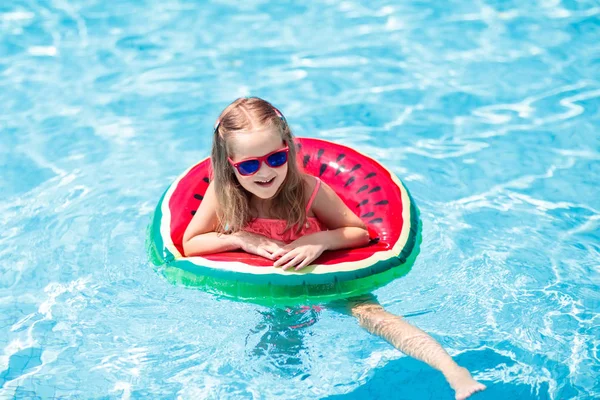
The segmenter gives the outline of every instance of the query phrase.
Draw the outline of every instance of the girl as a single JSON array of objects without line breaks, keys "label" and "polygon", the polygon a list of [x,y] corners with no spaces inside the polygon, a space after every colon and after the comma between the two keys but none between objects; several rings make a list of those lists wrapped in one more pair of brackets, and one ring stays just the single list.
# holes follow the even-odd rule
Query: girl
[{"label": "girl", "polygon": [[[225,108],[214,127],[214,137],[211,158],[214,176],[196,213],[186,230],[183,239],[184,253],[190,256],[240,249],[273,260],[276,268],[300,270],[310,264],[325,251],[366,245],[370,239],[365,224],[353,213],[328,185],[317,178],[301,172],[296,162],[296,149],[292,133],[283,115],[267,101],[257,98],[240,98]],[[420,360],[441,371],[455,391],[457,399],[463,399],[486,387],[473,379],[467,370],[458,366],[439,344],[429,335],[398,317],[385,311],[371,296],[347,301],[345,307],[369,332],[379,335],[403,352]]]}]

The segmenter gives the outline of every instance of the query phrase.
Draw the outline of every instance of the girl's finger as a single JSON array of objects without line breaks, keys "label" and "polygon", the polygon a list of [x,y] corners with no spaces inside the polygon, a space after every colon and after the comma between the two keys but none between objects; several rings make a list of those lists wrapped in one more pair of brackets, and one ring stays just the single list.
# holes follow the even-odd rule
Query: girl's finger
[{"label": "girl's finger", "polygon": [[275,260],[274,256],[273,255],[276,250],[271,248],[265,248],[265,249],[269,254],[269,258],[273,260]]},{"label": "girl's finger", "polygon": [[284,271],[298,264],[303,259],[303,255],[301,254],[299,254],[296,256],[290,261],[286,264],[282,266],[282,268]]},{"label": "girl's finger", "polygon": [[281,248],[273,253],[273,258],[276,259],[286,254],[289,254],[289,251],[291,251],[291,248],[288,248],[287,246],[282,248]]},{"label": "girl's finger", "polygon": [[310,262],[314,261],[309,258],[305,258],[295,269],[295,271],[298,271],[306,267]]},{"label": "girl's finger", "polygon": [[273,259],[276,260],[273,265],[275,267],[279,267],[294,257],[294,254],[293,254],[289,252],[279,256],[277,253],[273,254]]},{"label": "girl's finger", "polygon": [[272,246],[268,245],[265,245],[261,246],[261,248],[268,252],[271,255],[276,251]]},{"label": "girl's finger", "polygon": [[[274,266],[275,267],[279,267],[281,266],[295,257],[298,253],[295,251],[290,251],[285,254],[275,261]],[[276,259],[275,255],[274,254],[274,259]]]},{"label": "girl's finger", "polygon": [[272,253],[273,258],[276,259],[280,257],[282,248]]},{"label": "girl's finger", "polygon": [[273,259],[273,255],[263,248],[258,247],[256,250],[255,254],[271,260]]}]

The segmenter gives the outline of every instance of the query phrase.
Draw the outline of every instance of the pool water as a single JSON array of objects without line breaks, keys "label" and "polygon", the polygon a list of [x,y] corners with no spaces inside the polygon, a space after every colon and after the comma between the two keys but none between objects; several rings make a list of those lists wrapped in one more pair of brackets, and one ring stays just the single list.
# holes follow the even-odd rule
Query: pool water
[{"label": "pool water", "polygon": [[302,2],[156,0],[107,2],[95,0],[8,0],[0,6],[0,398],[38,399],[244,398],[417,399],[454,397],[440,373],[402,354],[360,328],[354,319],[327,307],[321,310],[274,309],[216,298],[201,291],[170,285],[147,261],[144,243],[146,227],[159,197],[174,177],[210,152],[212,125],[222,108],[238,96],[254,95],[268,99],[283,111],[297,136],[324,138],[355,147],[381,161],[403,179],[420,208],[423,225],[422,251],[410,273],[373,293],[385,307],[434,336],[464,366],[489,388],[474,399],[590,399],[600,397],[600,5],[597,1],[543,0],[532,2],[501,1],[397,2],[316,1]]}]

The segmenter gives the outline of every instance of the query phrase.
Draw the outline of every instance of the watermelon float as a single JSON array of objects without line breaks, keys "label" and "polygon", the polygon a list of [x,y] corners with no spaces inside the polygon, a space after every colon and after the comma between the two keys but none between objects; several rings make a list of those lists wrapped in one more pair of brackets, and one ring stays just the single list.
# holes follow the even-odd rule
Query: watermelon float
[{"label": "watermelon float", "polygon": [[191,257],[183,256],[182,240],[184,232],[203,198],[211,175],[209,157],[191,167],[174,181],[160,199],[148,230],[147,244],[151,261],[173,283],[196,287],[218,295],[267,305],[282,304],[288,305],[317,303],[367,293],[408,272],[418,254],[420,239],[420,222],[417,208],[408,191],[397,177],[376,161],[348,147],[322,140],[305,138],[296,140],[298,151],[298,162],[305,172],[319,177],[333,188],[347,205],[367,224],[372,240],[366,247],[325,252],[311,265],[298,272],[273,267],[271,260],[240,251],[227,252]]}]

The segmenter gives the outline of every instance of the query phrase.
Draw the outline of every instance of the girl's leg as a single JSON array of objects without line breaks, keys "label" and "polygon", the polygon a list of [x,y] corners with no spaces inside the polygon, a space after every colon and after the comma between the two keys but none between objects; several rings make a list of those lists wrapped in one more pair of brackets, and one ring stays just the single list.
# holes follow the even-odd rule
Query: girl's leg
[{"label": "girl's leg", "polygon": [[346,311],[357,318],[361,326],[370,332],[383,338],[399,350],[408,355],[424,362],[443,373],[446,379],[456,393],[456,399],[465,399],[474,393],[486,389],[484,385],[474,380],[468,370],[458,365],[454,361],[436,340],[420,329],[411,325],[400,317],[386,311],[372,295],[358,299],[348,300]]}]

